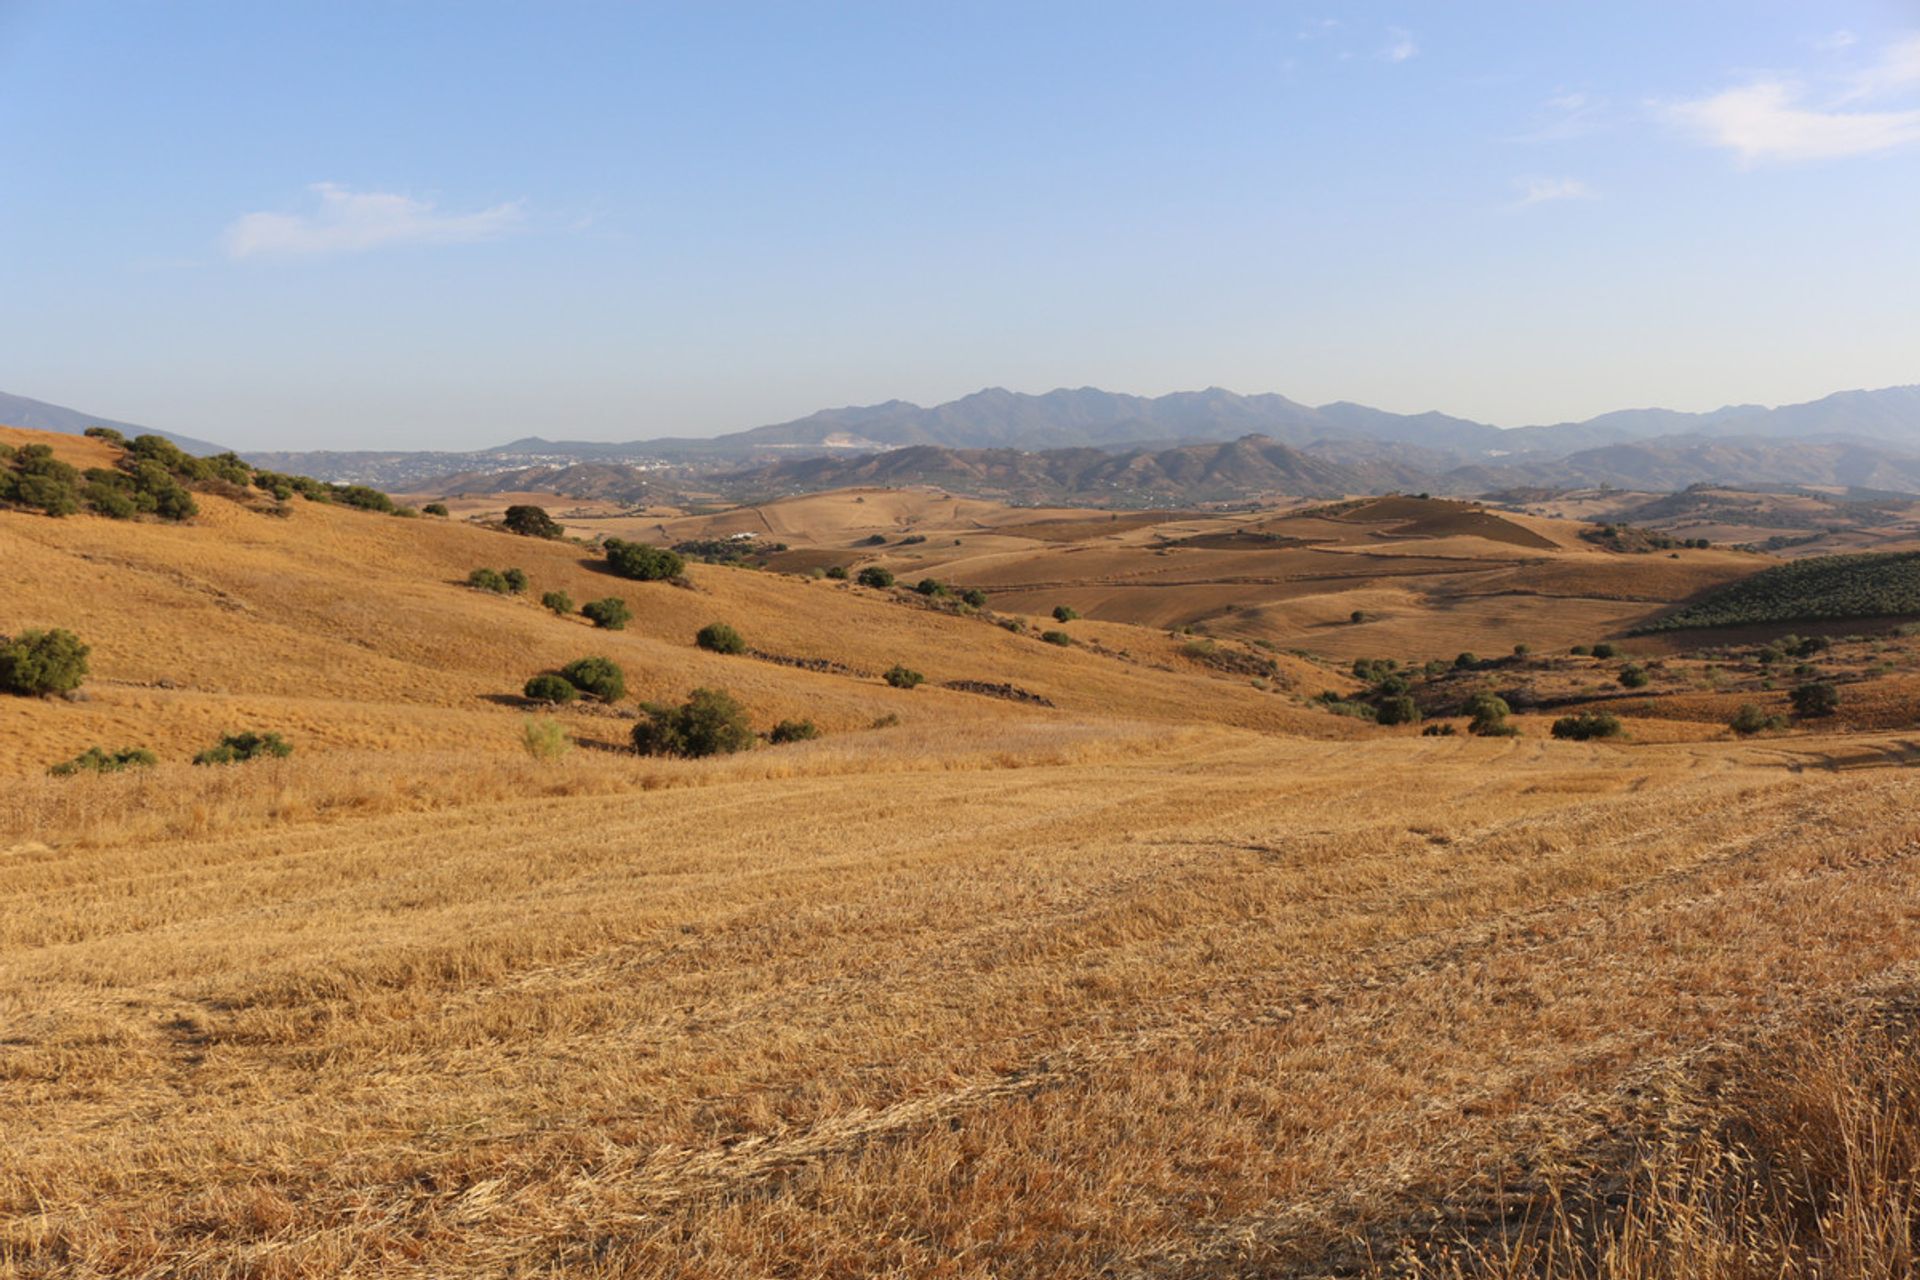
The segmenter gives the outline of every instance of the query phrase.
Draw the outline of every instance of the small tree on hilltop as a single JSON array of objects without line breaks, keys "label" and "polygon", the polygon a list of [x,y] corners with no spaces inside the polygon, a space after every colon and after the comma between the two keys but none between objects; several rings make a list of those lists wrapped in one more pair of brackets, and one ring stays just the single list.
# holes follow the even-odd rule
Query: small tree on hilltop
[{"label": "small tree on hilltop", "polygon": [[586,657],[574,661],[561,669],[560,676],[579,690],[609,703],[619,701],[625,694],[624,673],[618,665],[605,657]]},{"label": "small tree on hilltop", "polygon": [[581,614],[589,619],[596,627],[611,630],[622,630],[631,617],[631,610],[625,601],[618,597],[609,597],[591,601],[581,606]]},{"label": "small tree on hilltop", "polygon": [[68,693],[80,686],[87,676],[90,648],[71,631],[56,628],[48,630],[26,630],[10,638],[0,636],[0,691],[21,696],[39,696]]},{"label": "small tree on hilltop", "polygon": [[518,535],[546,539],[559,539],[563,533],[563,527],[553,520],[547,511],[541,506],[529,504],[516,504],[508,507],[502,522],[507,530]]}]

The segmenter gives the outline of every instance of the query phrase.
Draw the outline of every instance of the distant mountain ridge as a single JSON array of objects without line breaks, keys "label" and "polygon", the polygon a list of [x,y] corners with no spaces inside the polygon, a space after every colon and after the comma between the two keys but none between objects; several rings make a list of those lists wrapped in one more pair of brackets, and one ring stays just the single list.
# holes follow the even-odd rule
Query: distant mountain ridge
[{"label": "distant mountain ridge", "polygon": [[29,398],[0,393],[0,425],[67,434],[81,434],[89,426],[104,426],[119,430],[130,438],[142,434],[153,434],[163,436],[188,452],[202,456],[226,452],[224,446],[170,432],[117,421]]}]

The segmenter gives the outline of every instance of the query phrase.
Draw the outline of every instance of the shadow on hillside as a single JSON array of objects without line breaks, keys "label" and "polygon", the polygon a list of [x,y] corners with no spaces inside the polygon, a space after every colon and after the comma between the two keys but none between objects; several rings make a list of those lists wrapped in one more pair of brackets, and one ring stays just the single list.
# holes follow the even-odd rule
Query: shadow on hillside
[{"label": "shadow on hillside", "polygon": [[551,709],[549,704],[514,694],[493,693],[475,695],[481,700],[496,705],[530,712]]},{"label": "shadow on hillside", "polygon": [[1800,773],[1812,769],[1841,772],[1871,769],[1920,766],[1920,742],[1905,740],[1897,743],[1848,753],[1826,752],[1808,753],[1812,759],[1782,761],[1781,766],[1791,772]]}]

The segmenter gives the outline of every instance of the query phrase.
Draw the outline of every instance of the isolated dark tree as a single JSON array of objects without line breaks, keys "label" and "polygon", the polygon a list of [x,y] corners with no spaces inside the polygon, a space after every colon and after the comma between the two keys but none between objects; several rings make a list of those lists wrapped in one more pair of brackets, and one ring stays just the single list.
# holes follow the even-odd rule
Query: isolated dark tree
[{"label": "isolated dark tree", "polygon": [[1413,698],[1405,695],[1398,695],[1380,699],[1376,704],[1377,722],[1382,725],[1416,724],[1420,719],[1420,712]]},{"label": "isolated dark tree", "polygon": [[617,664],[606,658],[597,656],[578,659],[562,668],[559,675],[577,689],[608,703],[619,701],[625,694],[624,672]]},{"label": "isolated dark tree", "polygon": [[471,570],[465,584],[472,588],[499,594],[507,594],[510,589],[506,577],[497,570],[482,567]]},{"label": "isolated dark tree", "polygon": [[1609,642],[1599,642],[1592,645],[1590,651],[1592,656],[1598,659],[1612,659],[1616,654],[1616,646]]},{"label": "isolated dark tree", "polygon": [[684,559],[674,552],[646,544],[610,538],[604,543],[609,566],[616,574],[633,580],[648,581],[669,579],[680,576],[684,569]]},{"label": "isolated dark tree", "polygon": [[1479,736],[1515,736],[1519,731],[1507,721],[1510,711],[1509,703],[1497,695],[1489,692],[1475,694],[1466,705],[1467,714],[1471,717],[1468,729],[1469,733]]},{"label": "isolated dark tree", "polygon": [[39,696],[68,693],[80,686],[87,676],[90,648],[71,631],[56,628],[47,630],[27,630],[11,637],[0,637],[0,691],[21,696]]},{"label": "isolated dark tree", "polygon": [[1618,682],[1625,688],[1634,689],[1646,687],[1652,679],[1645,669],[1635,664],[1629,664],[1622,668],[1618,676]]},{"label": "isolated dark tree", "polygon": [[911,689],[924,682],[924,675],[903,665],[896,664],[886,672],[884,676],[886,683],[895,688],[904,689]]},{"label": "isolated dark tree", "polygon": [[739,654],[744,652],[747,646],[743,638],[735,628],[723,622],[713,622],[700,629],[696,636],[696,643],[702,649],[721,654]]},{"label": "isolated dark tree", "polygon": [[1052,616],[1057,623],[1067,623],[1079,619],[1081,616],[1079,612],[1070,606],[1066,605],[1058,605],[1052,611]]},{"label": "isolated dark tree", "polygon": [[563,591],[547,591],[541,598],[541,604],[556,615],[565,616],[572,614],[575,609],[575,603],[569,594]]},{"label": "isolated dark tree", "polygon": [[1837,688],[1830,682],[1816,681],[1800,685],[1793,689],[1790,696],[1794,714],[1803,719],[1821,718],[1831,716],[1836,712],[1840,701]]},{"label": "isolated dark tree", "polygon": [[985,608],[988,603],[988,594],[982,590],[977,588],[969,588],[961,593],[960,597],[963,603],[972,608],[976,609]]},{"label": "isolated dark tree", "polygon": [[597,627],[610,630],[623,630],[631,617],[631,610],[625,601],[618,597],[608,597],[588,602],[581,606],[580,612]]},{"label": "isolated dark tree", "polygon": [[849,575],[846,567],[839,565],[829,566],[825,571],[825,575],[828,579],[839,580],[846,580]]},{"label": "isolated dark tree", "polygon": [[508,568],[502,572],[501,576],[509,592],[515,594],[523,594],[529,586],[529,577],[521,568]]},{"label": "isolated dark tree", "polygon": [[879,566],[867,566],[859,571],[857,578],[858,584],[869,588],[882,589],[893,587],[896,577],[890,570]]},{"label": "isolated dark tree", "polygon": [[432,502],[424,505],[421,510],[428,515],[443,517],[448,517],[450,513],[449,509],[444,503]]},{"label": "isolated dark tree", "polygon": [[516,504],[508,507],[503,518],[503,525],[509,531],[518,535],[546,539],[559,539],[565,531],[542,506],[528,504]]}]

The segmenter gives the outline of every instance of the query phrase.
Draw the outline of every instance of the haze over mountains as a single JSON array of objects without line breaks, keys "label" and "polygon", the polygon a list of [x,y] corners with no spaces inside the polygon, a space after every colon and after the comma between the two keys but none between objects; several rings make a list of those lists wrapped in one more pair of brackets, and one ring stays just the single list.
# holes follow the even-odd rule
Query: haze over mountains
[{"label": "haze over mountains", "polygon": [[[1654,408],[1610,412],[1584,421],[1506,429],[1436,412],[1403,415],[1344,401],[1312,407],[1276,394],[1242,395],[1217,388],[1148,398],[1085,387],[1033,395],[992,388],[931,408],[900,401],[819,411],[798,419],[707,439],[673,437],[617,442],[564,441],[531,436],[475,452],[254,452],[246,456],[259,465],[398,489],[476,492],[539,488],[574,496],[636,501],[659,496],[695,474],[730,496],[755,495],[862,484],[932,484],[1030,501],[1069,499],[1127,504],[1410,490],[1470,494],[1520,486],[1593,486],[1676,489],[1697,483],[1811,485],[1920,493],[1920,385],[1837,393],[1812,402],[1775,407],[1735,404],[1701,414]],[[0,396],[0,422],[72,432],[103,420],[36,401]],[[211,452],[216,446],[174,435],[188,447]],[[132,434],[143,428],[107,422]]]}]

